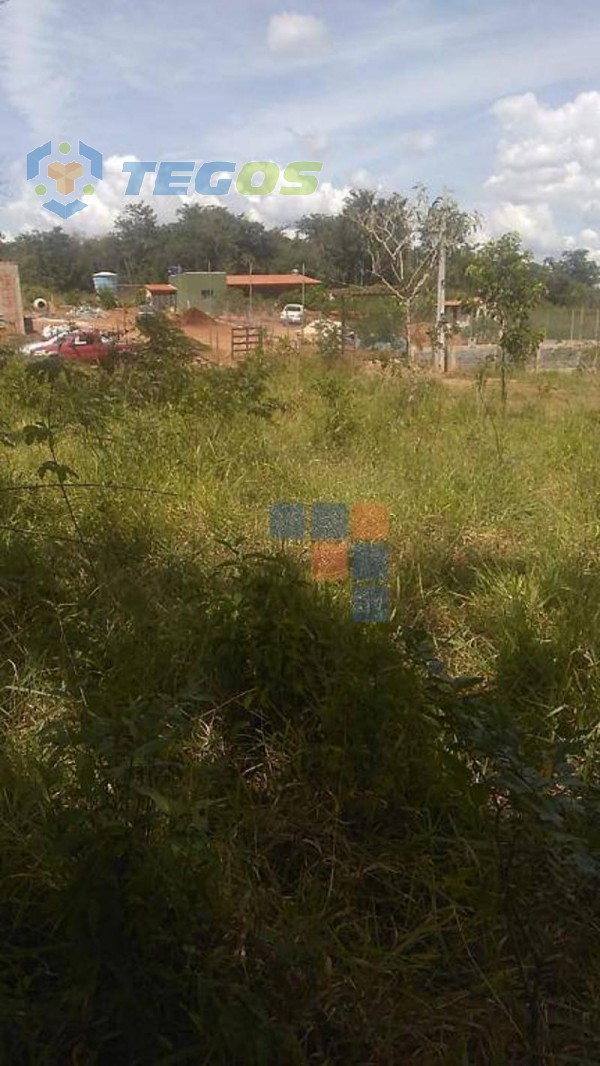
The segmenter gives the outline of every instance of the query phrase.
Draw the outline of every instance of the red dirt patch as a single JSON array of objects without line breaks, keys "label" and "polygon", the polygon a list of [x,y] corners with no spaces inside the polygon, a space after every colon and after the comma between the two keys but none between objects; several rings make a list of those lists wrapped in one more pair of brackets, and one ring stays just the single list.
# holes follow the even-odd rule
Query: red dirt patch
[{"label": "red dirt patch", "polygon": [[183,325],[190,326],[204,326],[208,328],[217,328],[217,320],[202,310],[197,308],[190,308],[181,313],[180,319]]}]

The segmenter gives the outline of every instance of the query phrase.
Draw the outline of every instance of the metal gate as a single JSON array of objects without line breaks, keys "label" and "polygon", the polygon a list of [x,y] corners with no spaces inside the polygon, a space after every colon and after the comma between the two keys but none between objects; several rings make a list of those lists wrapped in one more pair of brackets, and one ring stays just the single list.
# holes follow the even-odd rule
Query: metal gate
[{"label": "metal gate", "polygon": [[231,355],[234,360],[240,358],[247,356],[264,346],[264,339],[265,331],[263,327],[240,326],[231,328]]}]

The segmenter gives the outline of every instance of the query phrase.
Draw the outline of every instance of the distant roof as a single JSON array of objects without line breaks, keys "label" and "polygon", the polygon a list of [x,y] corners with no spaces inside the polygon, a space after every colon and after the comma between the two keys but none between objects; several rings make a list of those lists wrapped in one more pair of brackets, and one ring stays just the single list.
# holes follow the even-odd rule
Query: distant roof
[{"label": "distant roof", "polygon": [[321,284],[319,280],[301,274],[290,273],[286,274],[251,274],[227,275],[227,286],[284,286],[288,285],[293,286]]},{"label": "distant roof", "polygon": [[146,284],[144,289],[153,294],[163,294],[176,293],[177,291],[176,287],[170,284],[166,284]]}]

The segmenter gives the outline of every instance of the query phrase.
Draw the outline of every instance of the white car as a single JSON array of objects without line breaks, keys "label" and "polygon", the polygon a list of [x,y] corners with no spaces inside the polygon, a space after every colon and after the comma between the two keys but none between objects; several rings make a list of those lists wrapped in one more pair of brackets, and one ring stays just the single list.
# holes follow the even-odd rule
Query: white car
[{"label": "white car", "polygon": [[287,325],[302,325],[304,320],[304,309],[302,305],[298,304],[287,304],[283,309],[280,315],[280,321]]},{"label": "white car", "polygon": [[20,354],[31,356],[38,354],[42,356],[46,350],[54,346],[58,340],[69,335],[73,331],[67,328],[56,333],[49,338],[43,341],[29,343],[22,346],[19,350]]}]

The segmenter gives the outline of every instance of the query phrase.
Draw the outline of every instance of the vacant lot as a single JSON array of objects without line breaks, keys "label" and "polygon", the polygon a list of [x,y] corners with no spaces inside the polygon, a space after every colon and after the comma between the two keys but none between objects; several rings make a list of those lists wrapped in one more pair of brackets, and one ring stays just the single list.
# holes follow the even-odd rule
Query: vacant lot
[{"label": "vacant lot", "polygon": [[[0,1060],[12,1064],[257,1064],[568,1064],[600,1062],[599,801],[597,791],[600,627],[600,427],[594,386],[578,377],[527,377],[510,383],[507,410],[501,410],[497,380],[444,386],[418,374],[390,379],[288,358],[192,373],[169,345],[140,369],[32,375],[11,361],[1,370],[0,603],[2,726],[0,813]],[[279,501],[382,501],[392,511],[393,621],[376,627],[351,622],[345,585],[313,586],[302,545],[283,552],[268,539],[268,506]]]}]

